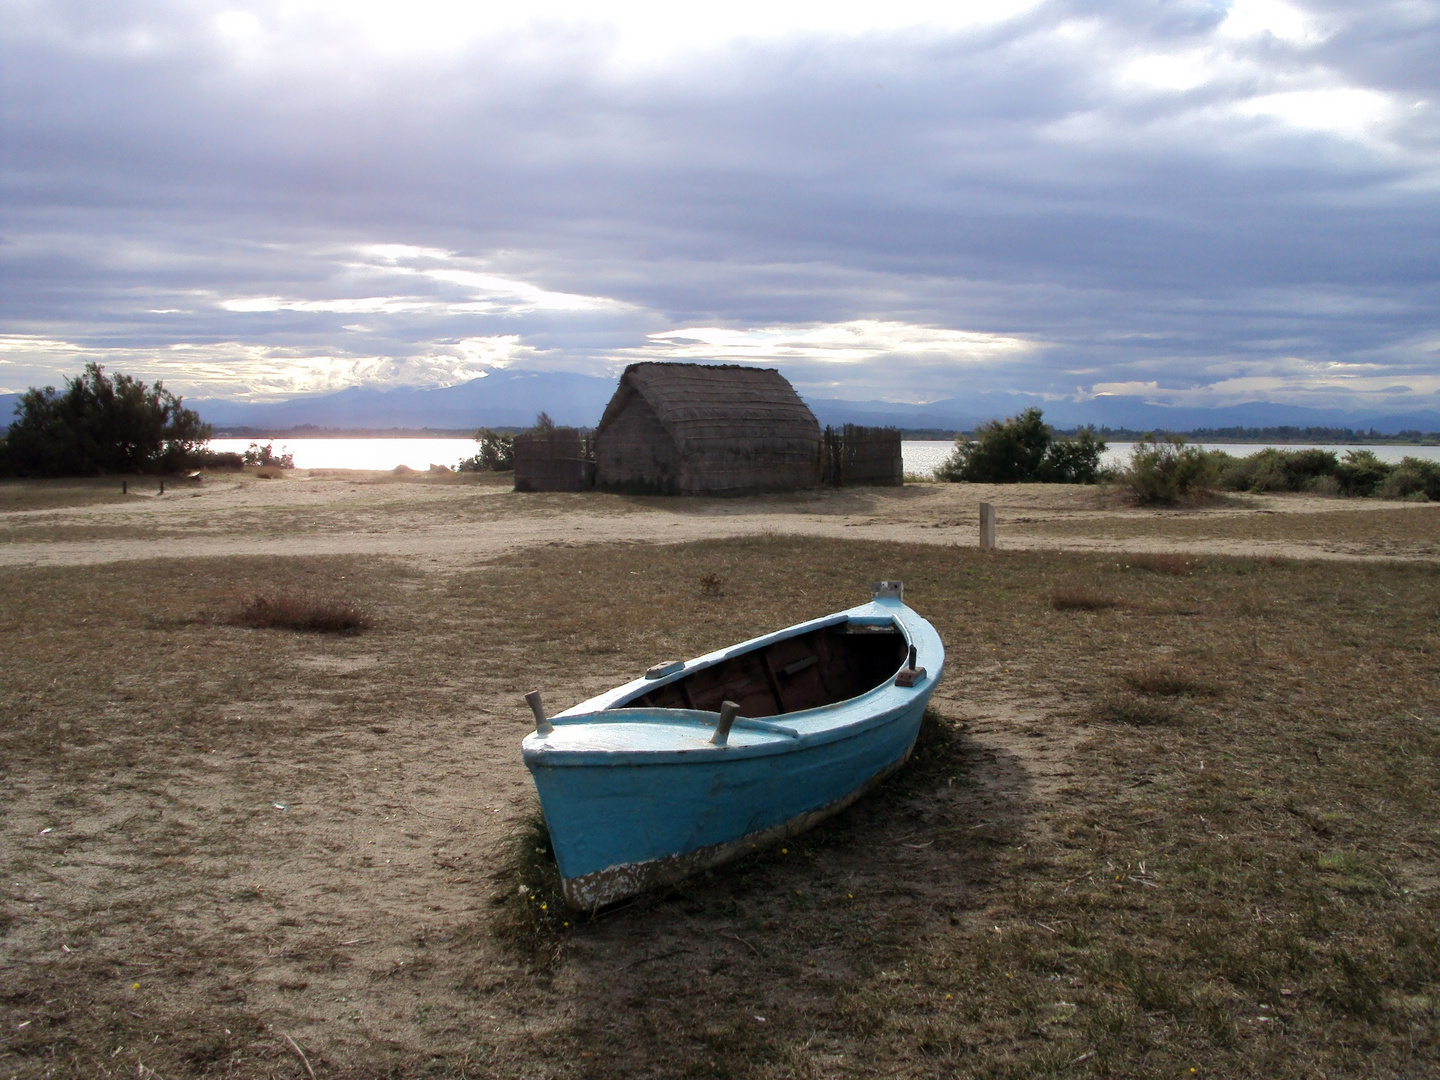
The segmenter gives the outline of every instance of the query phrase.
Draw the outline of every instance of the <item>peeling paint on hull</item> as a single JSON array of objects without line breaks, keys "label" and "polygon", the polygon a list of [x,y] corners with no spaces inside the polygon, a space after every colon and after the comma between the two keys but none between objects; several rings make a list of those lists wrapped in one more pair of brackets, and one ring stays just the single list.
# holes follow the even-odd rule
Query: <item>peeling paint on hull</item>
[{"label": "peeling paint on hull", "polygon": [[646,862],[617,865],[572,879],[562,878],[563,894],[568,905],[575,909],[590,911],[643,892],[675,884],[692,875],[744,856],[753,850],[804,832],[847,808],[898,771],[911,756],[908,749],[905,758],[884,768],[862,787],[822,807],[799,815],[779,825],[752,833],[733,841],[711,845],[685,854],[669,856]]}]

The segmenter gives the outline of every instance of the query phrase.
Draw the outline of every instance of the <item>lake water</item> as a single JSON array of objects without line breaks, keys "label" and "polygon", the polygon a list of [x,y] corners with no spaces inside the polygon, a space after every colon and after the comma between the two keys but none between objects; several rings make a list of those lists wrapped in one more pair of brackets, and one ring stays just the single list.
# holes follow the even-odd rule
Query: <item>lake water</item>
[{"label": "lake water", "polygon": [[[292,452],[297,468],[312,469],[345,468],[371,470],[391,470],[400,465],[424,472],[431,463],[451,467],[476,452],[476,442],[463,438],[301,438],[273,440],[276,452]],[[953,450],[952,441],[903,441],[902,452],[906,473],[930,476]],[[1353,449],[1371,449],[1382,461],[1397,462],[1407,455],[1440,461],[1440,446],[1375,445],[1371,446],[1326,445],[1318,448],[1342,454]],[[1103,459],[1106,465],[1119,467],[1128,463],[1134,442],[1109,443]],[[1238,456],[1247,456],[1274,444],[1199,444]],[[254,439],[213,439],[209,445],[216,451],[243,452]]]}]

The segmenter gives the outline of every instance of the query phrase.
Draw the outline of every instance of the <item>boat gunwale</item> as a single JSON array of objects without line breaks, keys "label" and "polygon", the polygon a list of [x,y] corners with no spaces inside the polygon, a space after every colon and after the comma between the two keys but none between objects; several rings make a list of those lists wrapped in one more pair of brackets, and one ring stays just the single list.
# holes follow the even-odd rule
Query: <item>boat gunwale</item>
[{"label": "boat gunwale", "polygon": [[[892,675],[859,695],[807,709],[759,718],[737,718],[736,727],[749,733],[775,736],[761,741],[716,747],[707,740],[693,746],[551,749],[545,737],[533,732],[522,743],[523,758],[529,767],[600,767],[713,763],[794,752],[835,742],[888,723],[908,709],[916,696],[931,694],[943,671],[945,646],[934,626],[899,600],[885,598],[801,623],[697,657],[673,673],[659,679],[640,678],[596,696],[550,719],[557,728],[601,723],[670,725],[700,731],[714,727],[718,712],[657,707],[622,707],[624,703],[653,689],[725,661],[813,631],[847,623],[896,626],[909,648],[926,630],[933,641],[924,642],[939,656],[923,656],[931,664],[912,687],[896,687]],[[836,721],[809,731],[788,732],[790,726],[832,718]],[[881,705],[879,699],[888,696],[894,700]],[[844,713],[860,714],[846,721]],[[919,622],[913,628],[906,615]]]}]

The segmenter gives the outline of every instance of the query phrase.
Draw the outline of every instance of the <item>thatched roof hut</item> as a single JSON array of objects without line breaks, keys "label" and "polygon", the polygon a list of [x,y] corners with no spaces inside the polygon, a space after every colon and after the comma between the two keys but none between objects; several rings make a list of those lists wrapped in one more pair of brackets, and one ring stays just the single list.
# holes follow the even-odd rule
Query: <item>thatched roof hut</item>
[{"label": "thatched roof hut", "polygon": [[639,363],[627,367],[594,435],[597,485],[614,490],[696,494],[722,494],[814,486],[820,482],[820,429],[816,419],[785,378],[777,370],[735,365],[712,366],[683,363]]}]

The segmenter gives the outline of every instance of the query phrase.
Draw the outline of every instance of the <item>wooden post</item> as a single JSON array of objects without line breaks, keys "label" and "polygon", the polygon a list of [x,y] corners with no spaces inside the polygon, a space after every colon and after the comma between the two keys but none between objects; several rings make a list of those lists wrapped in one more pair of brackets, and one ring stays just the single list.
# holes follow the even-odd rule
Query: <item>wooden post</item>
[{"label": "wooden post", "polygon": [[165,484],[163,478],[160,482],[159,490],[159,494],[163,495],[165,490]]},{"label": "wooden post", "polygon": [[727,745],[729,734],[738,711],[738,706],[735,702],[723,701],[721,707],[719,717],[715,733],[710,741],[714,745],[723,747]]},{"label": "wooden post", "polygon": [[122,480],[122,495],[128,495],[128,481]]},{"label": "wooden post", "polygon": [[993,505],[983,502],[979,504],[980,520],[980,538],[979,545],[982,550],[992,550],[996,547],[995,532],[995,511]]}]

